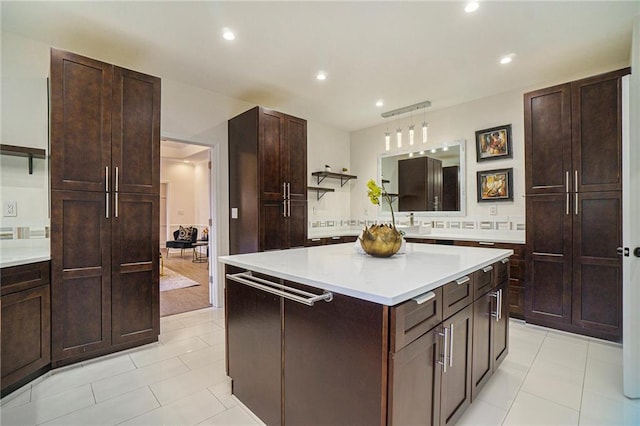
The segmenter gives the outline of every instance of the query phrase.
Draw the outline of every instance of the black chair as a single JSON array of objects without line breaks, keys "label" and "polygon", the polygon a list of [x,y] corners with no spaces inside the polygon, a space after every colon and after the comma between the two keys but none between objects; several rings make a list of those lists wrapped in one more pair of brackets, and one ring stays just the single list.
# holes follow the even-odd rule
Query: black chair
[{"label": "black chair", "polygon": [[181,249],[181,257],[184,249],[194,248],[193,243],[195,243],[197,240],[198,229],[194,227],[191,227],[191,233],[190,238],[180,237],[180,231],[183,230],[183,232],[190,228],[185,228],[179,227],[182,228],[177,230],[173,232],[174,240],[166,242],[167,258],[169,257],[169,248]]}]

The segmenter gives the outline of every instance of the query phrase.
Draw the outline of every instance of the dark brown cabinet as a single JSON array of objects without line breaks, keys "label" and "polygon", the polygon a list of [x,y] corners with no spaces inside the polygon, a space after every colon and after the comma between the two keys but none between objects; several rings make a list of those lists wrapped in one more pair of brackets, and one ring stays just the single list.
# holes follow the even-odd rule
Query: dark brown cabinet
[{"label": "dark brown cabinet", "polygon": [[437,211],[442,210],[443,192],[443,173],[442,162],[439,160],[425,156],[425,157],[412,158],[398,161],[398,205],[398,211]]},{"label": "dark brown cabinet", "polygon": [[525,316],[528,321],[573,332],[616,341],[621,338],[621,261],[616,250],[621,244],[621,90],[621,77],[629,72],[629,68],[524,94],[525,126],[527,253],[528,288],[525,299]]},{"label": "dark brown cabinet", "polygon": [[52,355],[53,367],[157,340],[159,332],[159,260],[158,256],[160,123],[160,79],[71,53],[51,49],[51,137]]},{"label": "dark brown cabinet", "polygon": [[1,272],[2,278],[0,286],[0,322],[1,326],[0,337],[1,395],[4,396],[18,388],[50,368],[51,353],[50,304],[50,263],[46,261],[31,264],[2,268]]},{"label": "dark brown cabinet", "polygon": [[307,129],[305,120],[260,107],[256,107],[229,120],[228,134],[229,138],[230,207],[231,211],[230,234],[230,253],[235,254],[304,246],[306,242],[307,222]]}]

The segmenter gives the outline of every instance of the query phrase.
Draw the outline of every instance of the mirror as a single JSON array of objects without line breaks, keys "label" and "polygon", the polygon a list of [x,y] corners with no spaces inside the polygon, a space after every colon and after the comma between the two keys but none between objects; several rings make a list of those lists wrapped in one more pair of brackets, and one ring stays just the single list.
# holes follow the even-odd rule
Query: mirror
[{"label": "mirror", "polygon": [[[401,153],[384,154],[379,157],[378,168],[378,182],[382,182],[386,190],[392,197],[392,203],[394,211],[420,213],[428,216],[449,215],[464,215],[465,207],[465,141],[457,141],[423,150],[419,147],[414,150]],[[381,206],[382,212],[389,212],[389,206],[384,202]]]}]

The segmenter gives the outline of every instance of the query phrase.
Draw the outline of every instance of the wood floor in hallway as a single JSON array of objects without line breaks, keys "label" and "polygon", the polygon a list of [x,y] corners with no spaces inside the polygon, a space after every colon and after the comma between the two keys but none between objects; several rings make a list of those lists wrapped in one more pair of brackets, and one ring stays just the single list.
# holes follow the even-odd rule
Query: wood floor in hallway
[{"label": "wood floor in hallway", "polygon": [[186,288],[160,292],[160,313],[161,317],[195,310],[211,306],[209,302],[208,269],[208,262],[198,263],[193,263],[193,254],[191,249],[184,250],[182,254],[177,250],[171,250],[167,258],[167,250],[163,248],[161,251],[164,261],[164,266],[199,283],[201,285]]}]

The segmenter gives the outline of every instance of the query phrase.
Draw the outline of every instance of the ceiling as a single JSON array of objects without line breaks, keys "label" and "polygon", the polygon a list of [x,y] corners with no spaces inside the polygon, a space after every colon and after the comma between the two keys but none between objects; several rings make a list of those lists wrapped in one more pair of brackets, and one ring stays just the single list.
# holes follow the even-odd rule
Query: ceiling
[{"label": "ceiling", "polygon": [[[433,104],[426,112],[503,92],[576,78],[629,65],[633,18],[640,13],[639,1],[578,1],[560,2],[482,1],[476,13],[464,13],[464,2],[407,1],[399,2],[305,2],[122,1],[100,2],[15,2],[1,1],[2,30],[169,79],[180,81],[254,104],[266,106],[349,131],[384,123],[379,113],[428,100]],[[237,37],[232,43],[221,39],[223,26],[233,29]],[[512,64],[499,65],[499,57],[514,53]],[[314,78],[320,69],[328,73],[325,82]],[[384,99],[384,107],[374,106],[377,99]],[[216,117],[220,122],[230,117]]]}]

